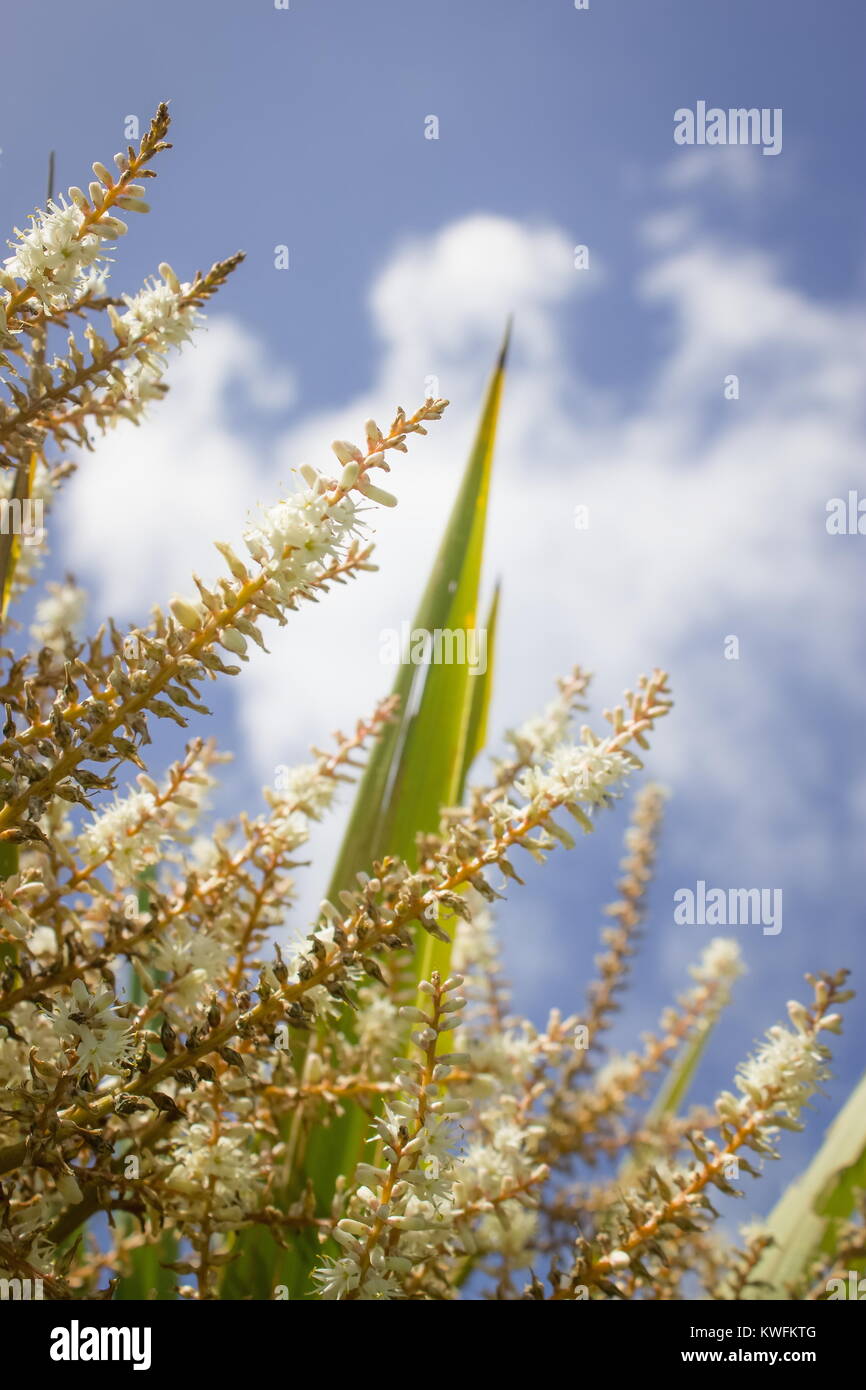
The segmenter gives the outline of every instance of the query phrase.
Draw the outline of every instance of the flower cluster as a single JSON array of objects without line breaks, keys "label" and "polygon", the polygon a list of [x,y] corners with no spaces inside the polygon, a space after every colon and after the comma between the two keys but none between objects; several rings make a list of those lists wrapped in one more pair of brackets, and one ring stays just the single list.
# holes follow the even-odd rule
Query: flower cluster
[{"label": "flower cluster", "polygon": [[103,164],[95,161],[87,195],[77,186],[69,188],[68,197],[48,200],[47,211],[37,211],[31,218],[31,227],[23,232],[16,229],[16,240],[9,243],[12,255],[5,260],[2,285],[6,293],[5,318],[20,317],[22,309],[34,301],[48,314],[67,309],[96,286],[102,289],[107,246],[129,230],[115,212],[148,212],[144,187],[135,179],[153,177],[153,171],[146,167],[155,156],[170,147],[165,140],[170,121],[167,106],[162,103],[136,151],[132,146],[114,156],[117,172],[114,176]]},{"label": "flower cluster", "polygon": [[23,233],[16,228],[17,243],[4,264],[6,275],[27,283],[44,309],[66,308],[80,294],[92,268],[101,265],[105,255],[106,233],[90,230],[82,208],[73,203],[69,205],[61,195],[59,203],[49,200],[47,212],[39,212],[32,218],[30,229]]},{"label": "flower cluster", "polygon": [[119,343],[136,345],[135,355],[123,368],[123,386],[130,400],[143,406],[146,401],[159,397],[163,390],[162,379],[166,364],[166,354],[171,347],[178,347],[188,340],[201,320],[191,282],[181,284],[171,267],[165,262],[159,268],[162,279],[149,281],[134,297],[124,296],[126,311],[121,317],[109,306],[109,313]]},{"label": "flower cluster", "polygon": [[446,1227],[456,1228],[462,1210],[453,1200],[459,1166],[454,1154],[459,1142],[454,1118],[469,1109],[467,1101],[450,1099],[444,1092],[456,1064],[467,1060],[463,1055],[439,1050],[440,1037],[454,1026],[465,1001],[457,992],[463,980],[458,975],[442,982],[437,975],[420,986],[429,1003],[429,1012],[408,1005],[400,1012],[415,1026],[411,1040],[421,1060],[394,1059],[401,1098],[384,1105],[382,1116],[376,1120],[371,1140],[381,1152],[380,1164],[359,1164],[349,1215],[339,1217],[332,1234],[344,1252],[314,1274],[325,1298],[386,1299],[399,1295],[403,1282],[423,1257],[428,1234],[441,1247]]}]

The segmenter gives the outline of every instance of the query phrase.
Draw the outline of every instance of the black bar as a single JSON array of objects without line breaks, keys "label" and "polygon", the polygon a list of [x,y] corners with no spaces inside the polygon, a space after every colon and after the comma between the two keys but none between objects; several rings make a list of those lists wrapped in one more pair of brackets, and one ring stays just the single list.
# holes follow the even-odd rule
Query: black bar
[{"label": "black bar", "polygon": [[[312,1314],[317,1328],[310,1329],[311,1306],[275,1302],[44,1302],[8,1301],[0,1303],[0,1326],[28,1347],[28,1368],[50,1379],[75,1363],[82,1369],[132,1370],[137,1360],[142,1374],[213,1373],[221,1380],[233,1372],[286,1373],[304,1347],[319,1346],[324,1352],[321,1372],[329,1377],[343,1357],[355,1358],[359,1371],[382,1333],[377,1312],[360,1313],[332,1304]],[[561,1323],[524,1324],[523,1332],[543,1339],[543,1367],[550,1365],[551,1344],[561,1338],[562,1353],[579,1377],[581,1364],[618,1379],[627,1371],[661,1376],[676,1368],[696,1378],[713,1369],[734,1373],[757,1370],[772,1377],[776,1372],[807,1371],[824,1376],[859,1360],[865,1326],[860,1315],[840,1306],[841,1300],[820,1302],[577,1302]],[[500,1324],[493,1310],[494,1322],[461,1339],[457,1362],[471,1364],[471,1345],[488,1347],[484,1358],[507,1351],[515,1323]],[[389,1359],[398,1377],[403,1336],[410,1356],[418,1335],[410,1312],[392,1306],[387,1313]],[[455,1348],[449,1333],[463,1328],[459,1305],[437,1313],[427,1335],[442,1338],[443,1365],[454,1366]],[[338,1339],[348,1331],[356,1335],[352,1345]],[[309,1343],[311,1329],[327,1340]],[[435,1340],[426,1353],[432,1371]]]}]

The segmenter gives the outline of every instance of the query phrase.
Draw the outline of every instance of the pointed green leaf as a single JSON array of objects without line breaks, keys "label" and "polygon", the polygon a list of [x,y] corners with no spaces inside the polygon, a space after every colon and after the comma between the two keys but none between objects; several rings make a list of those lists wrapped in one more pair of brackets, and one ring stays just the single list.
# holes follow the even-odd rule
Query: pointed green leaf
[{"label": "pointed green leaf", "polygon": [[501,588],[497,582],[484,629],[486,666],[475,679],[470,689],[470,705],[467,732],[460,778],[464,787],[474,760],[486,746],[489,710],[492,697],[495,654],[495,645]]},{"label": "pointed green leaf", "polygon": [[753,1278],[768,1285],[754,1292],[755,1297],[770,1299],[787,1299],[789,1288],[798,1284],[805,1274],[811,1260],[819,1253],[833,1254],[839,1225],[851,1216],[859,1192],[866,1186],[866,1079],[864,1075],[828,1128],[823,1144],[808,1167],[787,1189],[769,1216],[765,1227],[775,1242],[764,1254],[756,1267]]},{"label": "pointed green leaf", "polygon": [[646,1123],[651,1127],[657,1124],[666,1116],[676,1114],[684,1103],[718,1017],[710,1016],[695,1037],[688,1042],[668,1074],[647,1114]]},{"label": "pointed green leaf", "polygon": [[[329,892],[336,893],[385,852],[413,859],[416,833],[437,828],[440,805],[454,799],[459,789],[465,762],[471,705],[469,686],[482,678],[470,675],[468,665],[445,664],[401,665],[393,690],[400,698],[398,717],[376,744],[360,784],[347,832],[333,873]],[[504,379],[508,333],[492,376],[472,452],[412,628],[431,633],[475,630],[485,526],[496,429]]]}]

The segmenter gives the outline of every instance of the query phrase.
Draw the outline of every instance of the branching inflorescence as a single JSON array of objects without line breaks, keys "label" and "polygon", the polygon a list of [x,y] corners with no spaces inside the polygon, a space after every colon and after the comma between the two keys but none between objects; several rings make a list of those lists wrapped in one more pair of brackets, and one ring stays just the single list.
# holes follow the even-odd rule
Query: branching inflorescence
[{"label": "branching inflorescence", "polygon": [[[152,776],[143,760],[153,721],[205,718],[204,684],[240,672],[267,619],[284,626],[300,606],[372,568],[363,512],[396,500],[374,480],[449,403],[429,398],[411,415],[399,409],[386,430],[368,420],[362,446],[336,440],[330,468],[303,467],[296,491],[264,510],[245,532],[243,554],[219,542],[222,574],[168,600],[145,625],[121,632],[110,619],[91,639],[78,638],[86,597],[72,579],[49,585],[36,608],[29,650],[2,649],[0,968],[0,1272],[42,1280],[47,1298],[89,1298],[131,1270],[144,1243],[183,1242],[184,1259],[163,1258],[183,1297],[217,1298],[240,1232],[266,1229],[275,1253],[300,1238],[320,1248],[306,1289],[326,1299],[453,1299],[472,1277],[506,1300],[676,1296],[690,1270],[704,1268],[711,1296],[741,1296],[763,1247],[759,1236],[726,1255],[708,1246],[709,1190],[732,1190],[731,1162],[772,1155],[775,1132],[792,1125],[827,1071],[821,1034],[837,1029],[843,977],[816,979],[813,1007],[790,1006],[790,1027],[775,1027],[712,1111],[681,1117],[642,1110],[648,1085],[713,1024],[741,968],[733,942],[714,941],[695,970],[695,983],[636,1054],[602,1058],[603,1039],[626,983],[653,869],[664,794],[651,784],[638,791],[621,882],[583,1013],[551,1016],[543,1029],[512,1016],[490,913],[522,850],[540,864],[619,797],[671,702],[665,673],[642,676],[598,732],[571,729],[590,682],[576,669],[544,713],[508,736],[509,750],[419,844],[415,861],[383,856],[326,902],[306,936],[286,942],[297,855],[396,714],[392,698],[266,792],[263,810],[200,832],[223,753],[197,735],[163,776]],[[169,111],[161,105],[139,147],[115,156],[116,173],[95,163],[93,183],[48,203],[14,239],[0,276],[0,344],[8,394],[0,406],[4,504],[10,517],[53,500],[94,431],[134,422],[163,394],[167,357],[199,328],[203,308],[242,259],[235,255],[182,282],[167,264],[134,296],[108,293],[109,252],[127,229],[119,214],[147,212],[143,186],[168,143]],[[370,1148],[338,1176],[329,1213],[322,1215],[296,1169],[304,1135],[335,1122],[359,1106]],[[40,547],[8,542],[0,550],[4,606],[36,580]],[[452,974],[415,983],[408,965],[423,933],[454,942]],[[109,1245],[88,1224],[99,1212],[110,1215]],[[49,337],[67,334],[65,350],[49,358]],[[589,1177],[614,1163],[612,1181]],[[118,785],[124,764],[135,784]]]}]

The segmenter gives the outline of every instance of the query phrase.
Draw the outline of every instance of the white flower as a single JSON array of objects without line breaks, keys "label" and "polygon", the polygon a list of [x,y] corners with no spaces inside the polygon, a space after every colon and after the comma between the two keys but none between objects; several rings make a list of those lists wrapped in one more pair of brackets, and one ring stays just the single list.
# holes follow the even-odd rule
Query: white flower
[{"label": "white flower", "polygon": [[362,1055],[375,1061],[385,1056],[389,1057],[397,1051],[405,1031],[405,1026],[400,1016],[398,1006],[381,991],[371,990],[362,991],[362,1008],[356,1020],[359,1045]]},{"label": "white flower", "polygon": [[121,316],[112,318],[120,341],[143,340],[122,369],[126,393],[131,403],[131,414],[137,416],[147,401],[160,396],[168,351],[183,344],[202,321],[203,317],[196,306],[182,302],[192,288],[190,283],[181,284],[169,266],[163,265],[160,269],[164,279],[151,278],[135,296],[123,296],[128,310]]},{"label": "white flower", "polygon": [[283,770],[278,791],[267,788],[265,794],[270,804],[276,808],[283,802],[312,819],[317,819],[332,805],[337,784],[334,778],[323,773],[316,764],[306,764]]},{"label": "white flower", "polygon": [[171,346],[178,346],[188,339],[202,317],[194,306],[182,303],[191,290],[191,285],[151,278],[135,296],[123,296],[128,310],[119,321],[129,338],[137,338],[152,335],[156,340],[149,349],[161,355]]},{"label": "white flower", "polygon": [[479,1247],[485,1251],[502,1253],[515,1262],[529,1249],[535,1236],[538,1222],[536,1212],[515,1201],[498,1204],[497,1212],[484,1216],[479,1224],[476,1236]]},{"label": "white flower", "polygon": [[209,1121],[202,1121],[189,1126],[174,1152],[174,1164],[171,1175],[171,1187],[190,1198],[207,1199],[213,1216],[216,1220],[230,1222],[255,1207],[260,1197],[260,1176],[255,1170],[255,1159],[251,1147],[251,1132],[244,1124],[222,1128]]},{"label": "white flower", "polygon": [[172,996],[180,1002],[193,1003],[200,998],[205,986],[219,982],[225,973],[231,950],[230,945],[220,940],[214,933],[194,928],[183,919],[178,919],[169,931],[161,934],[149,958],[149,963],[159,970],[167,972],[172,978]]},{"label": "white flower", "polygon": [[71,1042],[77,1053],[77,1060],[73,1068],[74,1074],[81,1075],[93,1066],[99,1075],[115,1071],[128,1053],[132,1043],[131,1031],[126,1023],[115,1014],[116,1000],[112,990],[104,989],[91,996],[84,981],[80,978],[71,982],[72,999],[59,1001],[59,1011],[53,1020],[55,1029],[62,1038]]},{"label": "white flower", "polygon": [[[333,1261],[329,1260],[315,1270],[312,1277],[318,1286],[320,1298],[327,1301],[339,1300],[349,1293],[358,1290],[361,1277],[357,1261],[349,1255]],[[358,1295],[358,1301],[388,1301],[400,1291],[387,1270],[380,1274],[371,1269],[367,1271],[362,1288]]]},{"label": "white flower", "polygon": [[572,799],[594,805],[605,804],[611,788],[624,780],[633,768],[633,760],[627,755],[610,747],[612,740],[603,740],[594,746],[584,745],[576,747],[566,745],[555,751],[551,757],[548,774],[555,795],[566,801]]},{"label": "white flower", "polygon": [[89,825],[78,838],[78,851],[87,863],[95,863],[109,857],[112,871],[117,883],[133,883],[142,871],[158,861],[160,844],[165,837],[165,832],[156,817],[156,804],[151,792],[136,791],[123,798],[119,798]]},{"label": "white flower", "polygon": [[[274,840],[279,842],[284,850],[291,851],[300,847],[309,840],[309,827],[305,816],[296,810],[289,810],[287,814],[279,814],[279,809],[270,822],[270,829]],[[275,809],[280,807],[281,803],[277,801],[272,801]]]},{"label": "white flower", "polygon": [[77,236],[84,222],[84,213],[75,205],[68,206],[62,195],[59,203],[49,200],[47,213],[40,210],[31,218],[31,228],[25,233],[16,228],[17,244],[9,242],[14,254],[4,262],[7,274],[24,281],[34,292],[45,309],[65,308],[81,294],[87,272],[104,260],[103,239],[97,232],[88,232],[83,236]]},{"label": "white flower", "polygon": [[323,563],[339,554],[349,535],[358,525],[357,509],[351,498],[346,496],[333,503],[327,503],[318,483],[301,490],[264,511],[257,525],[246,531],[245,542],[253,557],[263,562],[281,599],[288,600],[293,592],[318,574]]},{"label": "white flower", "polygon": [[690,968],[691,976],[702,983],[719,983],[730,985],[745,972],[739,945],[734,939],[717,937],[712,939],[703,952],[699,963]]},{"label": "white flower", "polygon": [[581,804],[592,806],[606,806],[614,787],[623,782],[634,767],[634,760],[628,755],[612,747],[613,740],[607,739],[597,742],[585,742],[579,746],[563,745],[554,751],[546,768],[531,767],[516,784],[517,790],[532,803],[539,804],[549,801],[560,803],[573,808]]},{"label": "white flower", "polygon": [[551,701],[542,713],[531,718],[506,736],[521,759],[528,762],[535,762],[548,755],[560,744],[566,740],[573,715],[569,701],[560,697]]},{"label": "white flower", "polygon": [[778,1106],[794,1120],[828,1074],[825,1063],[826,1051],[807,1035],[776,1025],[770,1029],[754,1055],[741,1064],[736,1077],[737,1088],[755,1104],[775,1111]]},{"label": "white flower", "polygon": [[107,283],[109,274],[107,266],[103,265],[94,267],[81,276],[78,288],[79,297],[87,294],[97,297],[105,296],[108,291]]},{"label": "white flower", "polygon": [[62,1054],[60,1038],[50,1015],[26,1001],[15,1008],[15,1028],[20,1037],[16,1040],[10,1037],[5,1030],[0,1030],[0,1089],[16,1087],[21,1084],[22,1070],[27,1067],[28,1053],[34,1048],[40,1060],[56,1062],[61,1066],[65,1066],[65,1059]]},{"label": "white flower", "polygon": [[633,1054],[629,1056],[613,1056],[596,1073],[595,1089],[598,1094],[615,1093],[624,1088],[628,1089],[633,1085],[638,1064],[637,1057]]},{"label": "white flower", "polygon": [[360,1270],[356,1261],[347,1256],[336,1260],[329,1260],[313,1272],[313,1280],[317,1284],[320,1297],[327,1301],[339,1300],[356,1289],[360,1280]]}]

